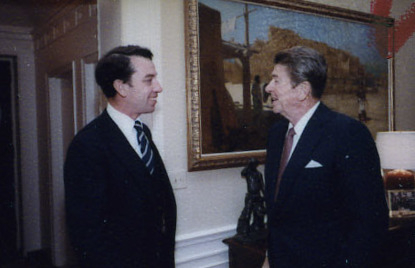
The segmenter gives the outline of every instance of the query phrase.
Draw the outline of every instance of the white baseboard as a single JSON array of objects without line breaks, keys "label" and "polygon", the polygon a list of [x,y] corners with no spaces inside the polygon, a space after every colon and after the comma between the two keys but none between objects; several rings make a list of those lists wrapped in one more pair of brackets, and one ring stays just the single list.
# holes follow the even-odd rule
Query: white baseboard
[{"label": "white baseboard", "polygon": [[176,239],[176,268],[229,268],[228,253],[228,247],[221,241],[236,234],[236,225],[221,228],[200,232],[179,236]]}]

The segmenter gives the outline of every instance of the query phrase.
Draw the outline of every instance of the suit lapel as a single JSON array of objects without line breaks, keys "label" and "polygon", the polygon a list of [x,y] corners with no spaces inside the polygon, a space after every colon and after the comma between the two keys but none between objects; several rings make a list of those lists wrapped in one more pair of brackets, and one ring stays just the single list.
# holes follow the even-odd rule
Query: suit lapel
[{"label": "suit lapel", "polygon": [[275,133],[270,134],[270,138],[273,139],[268,141],[269,144],[267,154],[267,161],[266,178],[270,178],[266,181],[267,197],[268,200],[274,200],[277,179],[280,162],[282,152],[284,143],[284,141],[288,126],[289,122],[285,118],[274,128]]},{"label": "suit lapel", "polygon": [[[148,202],[148,207],[156,207],[158,201],[156,193],[159,193],[161,189],[165,190],[165,194],[169,195],[168,211],[166,212],[175,224],[175,202],[172,188],[166,171],[157,149],[153,143],[149,129],[145,127],[146,134],[154,151],[155,159],[155,170],[152,176],[145,165],[116,124],[110,117],[105,110],[97,121],[97,127],[103,136],[103,140],[106,141],[111,158],[109,165],[113,165],[118,169],[125,171],[131,175],[131,178],[129,190],[133,192],[139,192],[142,199]],[[130,177],[115,177],[114,179],[124,180]]]},{"label": "suit lapel", "polygon": [[[110,117],[105,110],[102,115],[102,119],[100,122],[100,128],[114,157],[134,176],[140,178],[145,178],[150,176],[145,164],[137,154],[116,124]],[[147,171],[148,175],[145,174]]]},{"label": "suit lapel", "polygon": [[307,124],[299,140],[287,165],[283,175],[277,200],[283,200],[289,196],[295,184],[299,182],[300,178],[298,174],[302,171],[311,158],[312,153],[323,137],[324,130],[324,126],[329,117],[330,111],[325,105],[321,103]]}]

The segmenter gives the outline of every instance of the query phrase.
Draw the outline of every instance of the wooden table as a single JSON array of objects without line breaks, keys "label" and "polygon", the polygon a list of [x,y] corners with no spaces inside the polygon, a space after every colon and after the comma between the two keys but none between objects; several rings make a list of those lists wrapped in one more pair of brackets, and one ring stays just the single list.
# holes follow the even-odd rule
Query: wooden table
[{"label": "wooden table", "polygon": [[266,256],[267,245],[266,241],[267,231],[265,230],[260,234],[252,239],[242,237],[237,235],[223,240],[223,242],[229,246],[229,268],[261,268]]}]

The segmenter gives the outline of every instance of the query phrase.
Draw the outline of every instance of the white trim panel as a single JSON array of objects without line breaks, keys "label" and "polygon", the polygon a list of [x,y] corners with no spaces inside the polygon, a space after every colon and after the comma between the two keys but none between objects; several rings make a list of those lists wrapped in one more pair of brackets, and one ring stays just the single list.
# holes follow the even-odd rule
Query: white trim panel
[{"label": "white trim panel", "polygon": [[229,268],[228,257],[228,247],[221,241],[236,234],[236,225],[228,226],[211,230],[178,236],[176,240],[176,268]]}]

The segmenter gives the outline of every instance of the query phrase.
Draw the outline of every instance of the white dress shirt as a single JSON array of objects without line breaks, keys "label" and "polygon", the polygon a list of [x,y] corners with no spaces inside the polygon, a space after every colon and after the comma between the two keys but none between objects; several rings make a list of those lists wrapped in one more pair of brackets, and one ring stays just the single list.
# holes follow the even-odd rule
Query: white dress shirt
[{"label": "white dress shirt", "polygon": [[137,138],[137,132],[135,128],[134,129],[135,121],[137,120],[142,121],[138,118],[135,120],[131,119],[130,117],[125,114],[120,112],[108,103],[107,107],[107,111],[112,120],[114,121],[126,138],[130,144],[139,156],[142,158],[142,154],[139,148],[139,146]]},{"label": "white dress shirt", "polygon": [[[320,103],[320,101],[318,101],[312,108],[307,111],[307,113],[302,116],[302,117],[294,127],[295,133],[296,133],[293,137],[293,143],[290,154],[288,159],[290,159],[291,156],[303,132],[307,124],[317,108]],[[290,121],[287,132],[288,133],[289,128],[293,127],[292,123]]]}]

